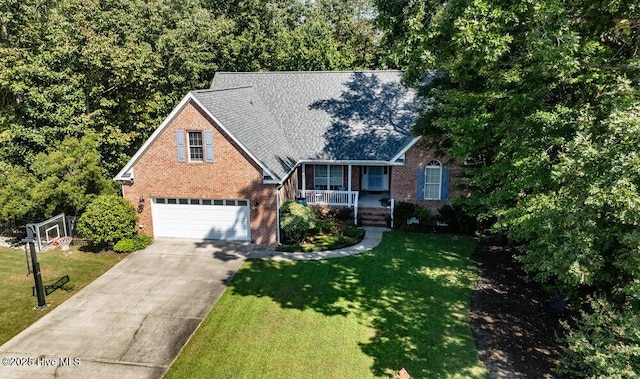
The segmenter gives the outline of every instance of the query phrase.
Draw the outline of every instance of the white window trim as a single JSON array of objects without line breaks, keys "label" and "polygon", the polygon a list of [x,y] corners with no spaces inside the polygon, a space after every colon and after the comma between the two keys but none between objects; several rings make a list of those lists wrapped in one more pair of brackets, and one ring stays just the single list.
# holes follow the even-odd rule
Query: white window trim
[{"label": "white window trim", "polygon": [[[204,133],[200,130],[186,130],[187,147],[188,161],[191,162],[195,162],[199,163],[205,161]],[[191,133],[199,133],[200,137],[201,145],[196,145],[192,147],[198,147],[201,149],[201,153],[202,157],[199,159],[192,159],[192,155],[191,148],[192,148],[190,136]]]},{"label": "white window trim", "polygon": [[[319,165],[315,164],[314,167],[314,186],[327,186],[327,190],[329,190],[331,186],[338,187],[344,187],[344,170],[343,166],[339,165]],[[332,184],[332,176],[331,169],[333,167],[338,167],[340,170],[340,184]],[[319,177],[317,175],[317,167],[325,167],[327,171],[327,176]],[[333,178],[337,178],[339,176],[334,176]]]},{"label": "white window trim", "polygon": [[196,205],[219,206],[249,206],[249,199],[221,199],[199,198],[188,198],[180,197],[182,198],[170,197],[155,197],[151,200],[157,204],[185,205]]},{"label": "white window trim", "polygon": [[[425,200],[441,200],[442,179],[443,171],[442,163],[437,160],[432,160],[427,163],[424,170],[425,174],[424,197]],[[430,185],[435,185],[435,182],[431,183],[428,181],[429,175],[429,168],[439,168],[439,175],[437,185],[437,197],[428,197],[429,193],[426,188]]]}]

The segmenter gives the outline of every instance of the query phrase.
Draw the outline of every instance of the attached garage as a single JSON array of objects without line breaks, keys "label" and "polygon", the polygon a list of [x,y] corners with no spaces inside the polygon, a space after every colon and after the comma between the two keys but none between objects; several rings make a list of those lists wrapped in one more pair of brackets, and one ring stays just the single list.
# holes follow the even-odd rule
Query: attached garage
[{"label": "attached garage", "polygon": [[152,220],[155,237],[169,237],[218,240],[250,240],[250,213],[248,200],[224,199],[198,199],[176,198],[152,198]]}]

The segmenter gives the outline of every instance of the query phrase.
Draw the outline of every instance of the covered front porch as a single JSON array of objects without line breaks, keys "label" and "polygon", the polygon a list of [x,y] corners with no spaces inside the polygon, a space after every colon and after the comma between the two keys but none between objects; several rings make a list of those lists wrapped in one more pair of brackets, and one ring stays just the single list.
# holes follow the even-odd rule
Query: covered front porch
[{"label": "covered front porch", "polygon": [[328,163],[324,164],[316,163],[303,163],[298,169],[297,175],[296,196],[297,200],[304,200],[307,204],[320,205],[355,207],[361,205],[364,200],[367,207],[383,206],[378,200],[389,197],[391,167],[383,162],[372,162],[368,164],[344,164]]},{"label": "covered front porch", "polygon": [[298,189],[296,192],[296,198],[299,200],[304,200],[305,204],[314,205],[343,206],[354,206],[372,208],[382,208],[390,206],[389,192],[350,191],[330,190],[306,190]]}]

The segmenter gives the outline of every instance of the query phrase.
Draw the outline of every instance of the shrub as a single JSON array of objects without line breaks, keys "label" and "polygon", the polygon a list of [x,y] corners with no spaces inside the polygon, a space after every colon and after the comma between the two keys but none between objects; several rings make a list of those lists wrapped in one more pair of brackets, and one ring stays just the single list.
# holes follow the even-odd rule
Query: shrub
[{"label": "shrub", "polygon": [[113,248],[115,252],[122,253],[130,253],[139,250],[141,250],[148,246],[152,242],[151,238],[145,235],[138,234],[132,238],[126,238],[119,241],[115,244]]},{"label": "shrub", "polygon": [[640,335],[638,331],[640,327],[640,315],[628,305],[619,310],[615,309],[613,305],[603,298],[593,298],[590,303],[591,311],[582,313],[575,328],[570,328],[567,323],[563,324],[568,331],[566,339],[567,347],[565,356],[562,358],[559,373],[569,377],[584,378],[631,378],[640,376]]},{"label": "shrub", "polygon": [[315,213],[308,206],[292,201],[287,201],[282,206],[280,210],[280,227],[284,234],[285,238],[296,243],[302,242],[311,232],[317,225],[317,218]]},{"label": "shrub", "polygon": [[425,227],[430,225],[435,221],[435,217],[433,216],[428,208],[420,206],[416,206],[415,211],[415,216],[419,221],[419,225]]},{"label": "shrub", "polygon": [[357,227],[346,227],[343,233],[345,235],[344,236],[352,238],[359,239],[365,234],[364,230],[356,228]]},{"label": "shrub", "polygon": [[405,202],[398,202],[394,210],[394,227],[401,229],[407,227],[407,221],[415,215],[416,204]]},{"label": "shrub", "polygon": [[440,208],[439,211],[438,220],[447,224],[450,231],[456,233],[473,234],[477,229],[477,225],[476,218],[466,210],[463,204],[455,202],[451,205],[447,204]]},{"label": "shrub", "polygon": [[338,208],[334,210],[334,215],[335,219],[343,221],[347,221],[355,219],[354,218],[354,212],[353,208],[348,208],[344,207],[346,208]]},{"label": "shrub", "polygon": [[77,225],[77,230],[91,245],[101,247],[112,247],[116,242],[126,238],[132,237],[136,231],[137,214],[135,209],[128,201],[121,197],[114,195],[102,195],[97,197],[88,205],[86,210],[79,219]]},{"label": "shrub", "polygon": [[[394,228],[401,229],[421,230],[424,231],[434,223],[435,218],[431,213],[429,209],[412,203],[403,202],[399,202],[394,210]],[[420,222],[416,225],[407,225],[408,220],[415,217]]]},{"label": "shrub", "polygon": [[325,219],[327,220],[318,220],[316,225],[318,225],[316,227],[319,233],[326,234],[336,233],[337,229],[334,223],[329,219]]},{"label": "shrub", "polygon": [[331,209],[327,207],[318,205],[312,205],[302,204],[308,207],[315,215],[317,220],[324,219],[331,211]]}]

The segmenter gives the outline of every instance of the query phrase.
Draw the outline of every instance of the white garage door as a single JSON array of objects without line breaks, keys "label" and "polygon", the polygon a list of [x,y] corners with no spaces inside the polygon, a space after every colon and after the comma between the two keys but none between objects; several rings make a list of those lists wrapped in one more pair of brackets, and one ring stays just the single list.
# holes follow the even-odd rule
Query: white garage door
[{"label": "white garage door", "polygon": [[194,199],[176,198],[152,198],[152,216],[154,233],[155,237],[172,237],[202,239],[240,240],[250,240],[249,207],[247,200]]}]

